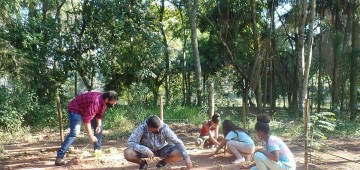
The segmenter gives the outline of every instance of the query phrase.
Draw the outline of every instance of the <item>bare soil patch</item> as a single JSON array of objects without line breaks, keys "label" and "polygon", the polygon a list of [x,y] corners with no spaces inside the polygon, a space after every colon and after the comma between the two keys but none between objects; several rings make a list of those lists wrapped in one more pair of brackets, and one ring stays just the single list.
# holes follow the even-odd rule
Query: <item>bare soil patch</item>
[{"label": "bare soil patch", "polygon": [[[126,161],[123,156],[123,152],[127,139],[121,138],[114,140],[103,140],[103,153],[101,158],[94,155],[92,148],[86,137],[79,137],[73,145],[76,151],[66,155],[65,159],[67,162],[66,166],[58,167],[54,166],[56,152],[60,145],[57,134],[53,132],[43,132],[33,133],[33,140],[28,143],[12,143],[4,145],[5,151],[5,158],[0,159],[0,169],[10,170],[15,169],[36,169],[40,170],[51,169],[59,170],[64,169],[85,169],[89,170],[94,169],[102,170],[109,169],[125,170],[138,169],[138,165]],[[311,157],[313,164],[310,165],[310,169],[326,169],[349,170],[360,169],[360,141],[357,139],[331,139],[326,142],[329,147],[323,148],[321,152],[317,152]],[[179,138],[183,140],[194,164],[194,170],[225,170],[238,169],[238,165],[230,164],[235,159],[229,153],[213,155],[213,150],[198,148],[194,144],[200,128],[189,124],[177,123],[171,124],[171,128],[175,131]],[[304,151],[301,142],[285,140],[294,154],[296,158],[298,169],[304,169],[303,164]],[[162,169],[185,169],[185,161],[180,161],[169,165]],[[158,160],[149,161],[150,170],[156,169],[155,166]]]}]

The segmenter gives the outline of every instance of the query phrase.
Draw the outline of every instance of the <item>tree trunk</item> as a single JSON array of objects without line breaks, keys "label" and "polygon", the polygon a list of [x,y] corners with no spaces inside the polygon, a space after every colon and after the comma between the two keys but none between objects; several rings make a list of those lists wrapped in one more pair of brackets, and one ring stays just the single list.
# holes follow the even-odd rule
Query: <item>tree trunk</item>
[{"label": "tree trunk", "polygon": [[187,101],[186,105],[190,106],[191,104],[191,98],[192,94],[191,87],[190,81],[191,83],[191,73],[187,73],[186,76],[186,87],[187,91],[186,98],[186,103]]},{"label": "tree trunk", "polygon": [[341,25],[339,3],[337,6],[336,4],[335,15],[335,32],[333,36],[333,43],[334,55],[333,64],[332,85],[332,109],[337,113],[338,113],[339,99],[339,59],[341,51],[340,52],[341,40],[342,40],[341,35],[342,37],[341,32],[342,27]]},{"label": "tree trunk", "polygon": [[[360,18],[357,14],[353,14],[352,26],[352,51],[350,59],[350,100],[349,104],[350,112],[350,120],[355,120],[357,115],[357,93],[358,67],[358,63],[360,52]],[[359,7],[356,0],[352,0],[354,8],[355,7]]]},{"label": "tree trunk", "polygon": [[214,114],[214,83],[209,83],[209,88],[208,86],[209,93],[208,100],[209,106],[208,113],[210,119]]},{"label": "tree trunk", "polygon": [[[255,58],[259,55],[258,34],[256,16],[256,0],[251,0],[252,21],[253,35],[254,50]],[[259,79],[255,81],[257,82],[256,84],[255,93],[257,108],[257,113],[260,113],[262,109],[262,100],[261,83],[261,74],[260,72],[260,77],[256,77],[256,79]],[[255,78],[255,77],[251,77],[254,78]]]},{"label": "tree trunk", "polygon": [[271,60],[270,61],[270,100],[269,98],[270,104],[270,115],[273,115],[276,111],[276,90],[275,81],[277,80],[275,80],[274,59],[273,59]]},{"label": "tree trunk", "polygon": [[[152,88],[151,86],[152,89],[151,89],[153,93],[153,106],[156,106],[159,99],[159,88],[160,86],[154,84]],[[146,98],[145,95],[144,98]]]},{"label": "tree trunk", "polygon": [[[292,82],[292,86],[290,86],[290,90],[289,90],[291,94],[291,103],[290,101],[291,106],[289,108],[289,114],[293,113],[295,114],[299,112],[298,109],[299,98],[298,100],[299,79],[298,77],[299,77],[298,63],[296,63],[293,72],[294,79],[293,77]],[[296,62],[296,59],[295,60]]]},{"label": "tree trunk", "polygon": [[298,10],[298,20],[297,24],[298,34],[298,39],[296,44],[297,48],[296,47],[298,60],[298,65],[299,73],[298,71],[300,87],[298,88],[299,100],[299,105],[298,103],[299,110],[297,110],[298,114],[301,116],[303,112],[305,96],[306,96],[306,92],[305,88],[308,86],[304,86],[305,64],[305,53],[304,44],[305,38],[304,33],[306,18],[306,8],[307,6],[306,1],[301,0],[297,0]]},{"label": "tree trunk", "polygon": [[77,73],[78,72],[74,71],[74,95],[75,97],[79,94],[77,93],[78,89],[78,84],[77,86],[78,82],[77,84],[78,78]]},{"label": "tree trunk", "polygon": [[[324,72],[324,58],[325,56],[323,52],[323,44],[324,30],[323,25],[320,25],[319,42],[319,46],[318,65],[318,76],[317,81],[318,79],[317,96],[317,107],[316,111],[317,113],[321,112],[321,106],[323,103],[324,102],[323,97],[323,85],[322,81]],[[322,22],[324,20],[325,10],[323,6],[318,7],[321,9],[320,12],[320,22]],[[324,4],[319,4],[322,5]]]},{"label": "tree trunk", "polygon": [[275,70],[275,65],[274,65],[276,53],[276,42],[275,23],[275,1],[272,1],[271,10],[270,8],[271,14],[271,25],[270,44],[271,49],[270,56],[270,65],[269,63],[270,71],[270,113],[271,115],[274,114],[276,107],[276,89]]},{"label": "tree trunk", "polygon": [[267,70],[269,61],[267,60],[265,60],[264,65],[265,70],[263,76],[262,76],[264,88],[263,89],[262,104],[264,105],[261,107],[266,108],[267,104],[268,92],[268,72]]},{"label": "tree trunk", "polygon": [[[316,0],[311,0],[310,3],[310,9],[309,7],[310,13],[310,19],[308,36],[307,47],[307,51],[305,59],[305,68],[303,76],[302,89],[301,100],[302,98],[302,103],[305,103],[305,99],[306,99],[309,97],[307,96],[308,92],[308,83],[309,75],[312,59],[313,42],[314,40],[313,36],[314,20],[315,16]],[[302,112],[305,113],[305,107],[302,107]]]},{"label": "tree trunk", "polygon": [[[182,57],[181,61],[182,69],[182,92],[183,96],[182,105],[185,106],[187,102],[186,101],[187,88],[186,83],[187,82],[186,79],[186,68],[185,70],[186,64],[186,46],[185,48],[186,43],[184,42],[184,45],[182,51]],[[187,40],[183,40],[185,41]]]},{"label": "tree trunk", "polygon": [[[322,48],[323,50],[323,42],[322,44],[323,38],[323,31],[321,26],[320,25],[320,30],[319,37],[320,35],[319,46],[319,50],[318,73],[318,79],[317,96],[317,113],[321,112],[321,107],[323,100],[322,94],[323,92],[322,75],[323,77],[323,62],[324,62],[323,58],[322,54],[323,56]],[[321,22],[323,18],[323,11],[321,14],[321,20],[320,18]]]},{"label": "tree trunk", "polygon": [[242,84],[242,97],[244,106],[243,106],[246,114],[247,112],[248,114],[249,108],[249,102],[248,98],[249,88],[249,82],[245,79],[241,79],[243,83]]},{"label": "tree trunk", "polygon": [[[186,50],[187,42],[186,27],[183,27],[183,39],[182,56],[181,60],[182,72],[182,94],[183,96],[182,101],[182,105],[185,106],[187,102],[186,101],[186,95],[187,91],[186,84]],[[183,25],[187,24],[185,23],[181,7],[178,7],[179,12],[181,20],[182,25]]]},{"label": "tree trunk", "polygon": [[195,75],[196,83],[196,91],[197,101],[196,105],[199,106],[203,105],[202,104],[202,89],[203,85],[202,84],[201,69],[199,52],[198,47],[197,31],[196,20],[196,15],[198,7],[198,0],[192,0],[194,1],[189,0],[188,2],[189,16],[190,24],[191,36],[192,50],[194,58]]},{"label": "tree trunk", "polygon": [[160,28],[162,36],[162,41],[164,48],[164,52],[166,65],[165,76],[165,99],[166,103],[169,103],[170,99],[170,95],[169,84],[170,78],[169,74],[170,66],[170,55],[169,53],[167,40],[164,28],[163,21],[165,5],[165,0],[161,0],[161,4],[159,14],[160,12]]}]

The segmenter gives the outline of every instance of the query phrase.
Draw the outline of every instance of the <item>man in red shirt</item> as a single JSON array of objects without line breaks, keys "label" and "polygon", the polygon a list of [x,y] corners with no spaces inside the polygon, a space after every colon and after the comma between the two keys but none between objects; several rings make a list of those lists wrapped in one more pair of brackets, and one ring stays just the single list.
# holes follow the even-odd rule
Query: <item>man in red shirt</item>
[{"label": "man in red shirt", "polygon": [[[103,128],[102,121],[103,114],[106,108],[111,108],[117,103],[118,99],[118,94],[114,91],[109,91],[104,93],[96,92],[87,92],[80,95],[76,97],[69,103],[68,108],[68,115],[70,126],[70,133],[66,137],[59,150],[58,149],[57,157],[55,163],[56,166],[61,166],[66,164],[63,159],[66,152],[74,141],[80,132],[81,123],[83,124],[88,135],[90,139],[90,141],[94,142],[94,150],[98,149],[99,150],[101,149],[102,131]],[[95,135],[93,132],[91,128],[93,128]]]}]

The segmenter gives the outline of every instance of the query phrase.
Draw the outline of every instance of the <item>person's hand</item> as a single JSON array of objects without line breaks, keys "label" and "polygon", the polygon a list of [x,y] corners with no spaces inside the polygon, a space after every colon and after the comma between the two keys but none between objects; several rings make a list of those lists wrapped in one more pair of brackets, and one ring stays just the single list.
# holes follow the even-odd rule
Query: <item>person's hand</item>
[{"label": "person's hand", "polygon": [[256,149],[254,153],[257,152],[261,152],[262,154],[265,150],[263,148],[260,148]]},{"label": "person's hand", "polygon": [[193,165],[192,164],[192,160],[191,162],[190,158],[189,156],[186,160],[185,158],[186,165],[188,169],[191,169]]},{"label": "person's hand", "polygon": [[241,165],[239,166],[240,170],[243,169],[250,169],[252,167],[250,166],[245,165]]},{"label": "person's hand", "polygon": [[214,152],[215,154],[219,154],[220,153],[220,149],[216,149]]},{"label": "person's hand", "polygon": [[148,148],[147,152],[148,158],[152,160],[152,159],[156,158],[155,157],[154,153],[150,150]]},{"label": "person's hand", "polygon": [[100,125],[99,127],[98,125],[95,130],[96,135],[97,134],[100,133],[101,129]]},{"label": "person's hand", "polygon": [[89,134],[90,141],[93,142],[97,142],[98,141],[96,137],[95,136],[91,134],[90,136]]}]

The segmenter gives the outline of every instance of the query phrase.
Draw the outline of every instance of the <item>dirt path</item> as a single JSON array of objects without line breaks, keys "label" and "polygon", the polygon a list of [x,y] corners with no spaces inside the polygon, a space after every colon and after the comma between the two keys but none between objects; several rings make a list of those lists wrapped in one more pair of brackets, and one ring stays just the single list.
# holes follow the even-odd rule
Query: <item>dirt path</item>
[{"label": "dirt path", "polygon": [[[77,152],[67,154],[65,160],[68,161],[67,166],[59,167],[54,166],[56,152],[59,147],[59,143],[49,140],[57,138],[52,133],[47,134],[40,134],[45,137],[40,138],[36,135],[38,141],[25,144],[16,144],[4,145],[7,158],[0,160],[0,169],[10,170],[13,169],[39,169],[37,170],[52,169],[58,170],[65,169],[105,169],[124,169],[122,170],[138,169],[138,165],[126,161],[123,157],[122,151],[125,149],[126,139],[110,140],[104,140],[103,149],[103,154],[102,159],[97,159],[92,153],[92,146],[86,147],[88,143],[86,137],[76,140],[73,146]],[[316,166],[310,166],[311,169],[326,169],[353,170],[360,169],[360,140],[332,140],[326,143],[331,146],[336,147],[336,149],[330,148],[324,149],[332,155],[317,152],[312,159]],[[172,128],[177,130],[177,134],[184,142],[194,164],[194,170],[227,170],[238,169],[237,166],[230,163],[235,159],[229,154],[220,154],[214,155],[212,149],[199,149],[194,144],[194,140],[198,133],[188,133],[197,131],[196,127],[188,126],[176,126]],[[296,158],[298,169],[303,169],[303,149],[300,142],[296,142],[286,141]],[[167,165],[164,169],[185,169],[185,161],[181,161],[176,163]],[[154,170],[157,160],[149,161],[150,170]],[[348,161],[349,159],[355,162]]]}]

